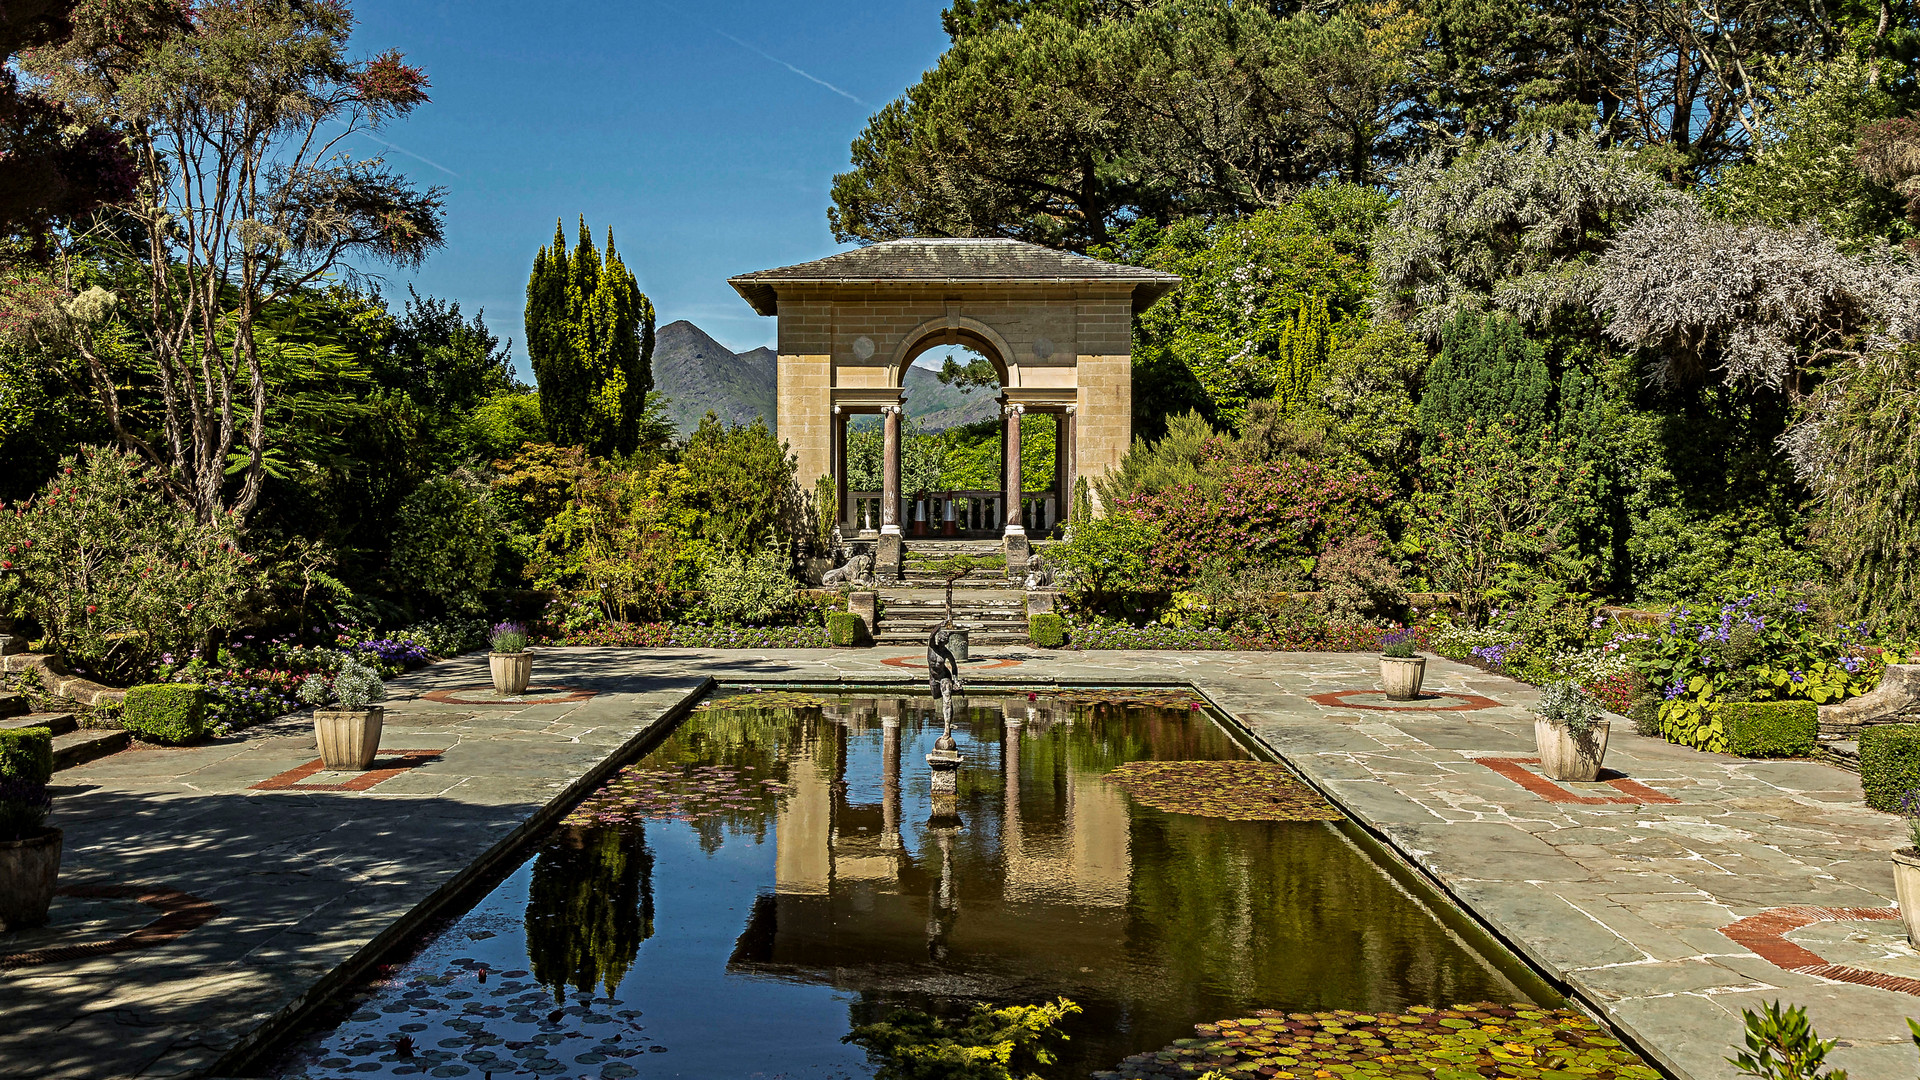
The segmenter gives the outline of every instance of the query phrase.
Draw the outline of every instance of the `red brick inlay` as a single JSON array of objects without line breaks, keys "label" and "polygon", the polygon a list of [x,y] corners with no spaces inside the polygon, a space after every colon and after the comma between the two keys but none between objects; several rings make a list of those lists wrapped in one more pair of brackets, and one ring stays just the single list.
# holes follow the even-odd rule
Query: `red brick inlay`
[{"label": "red brick inlay", "polygon": [[318,759],[253,785],[248,790],[265,791],[365,791],[405,771],[438,759],[445,751],[436,749],[386,751],[376,758],[375,765],[385,763],[385,767],[370,769],[341,784],[305,783],[306,778],[327,770],[323,760]]},{"label": "red brick inlay", "polygon": [[[978,661],[970,660],[962,663],[962,668],[968,670],[985,670],[1022,665],[1023,661],[1018,659],[1004,658]],[[925,670],[927,666],[925,660],[911,656],[884,658],[881,663],[895,667]]]},{"label": "red brick inlay", "polygon": [[[495,694],[490,684],[484,686],[466,687],[431,691],[421,694],[420,698],[440,703],[464,706],[501,706],[524,707],[535,705],[570,703],[589,699],[599,692],[561,686],[541,687],[529,687],[525,694],[515,698],[502,698]],[[483,698],[469,698],[462,695],[486,694]]]},{"label": "red brick inlay", "polygon": [[[1324,706],[1362,710],[1398,712],[1417,711],[1445,712],[1450,711],[1471,711],[1502,706],[1499,702],[1483,696],[1464,692],[1443,692],[1427,695],[1413,701],[1390,705],[1372,705],[1351,703],[1345,699],[1357,695],[1370,695],[1383,696],[1384,692],[1376,689],[1355,689],[1309,695],[1309,700]],[[1456,700],[1461,703],[1452,705],[1422,704],[1427,698]]]},{"label": "red brick inlay", "polygon": [[1551,803],[1581,805],[1655,805],[1678,804],[1680,800],[1627,777],[1621,776],[1604,782],[1623,794],[1619,796],[1583,796],[1525,767],[1539,764],[1539,757],[1478,757],[1475,761]]},{"label": "red brick inlay", "polygon": [[1721,934],[1783,970],[1835,981],[1861,985],[1920,996],[1920,980],[1844,965],[1831,964],[1814,952],[1786,939],[1786,934],[1820,921],[1854,921],[1899,920],[1898,908],[1828,908],[1808,906],[1791,906],[1768,909],[1721,928]]},{"label": "red brick inlay", "polygon": [[219,915],[221,909],[207,901],[173,889],[138,886],[72,886],[57,890],[59,895],[81,898],[132,899],[160,911],[159,917],[141,928],[115,938],[0,955],[0,970],[92,958],[156,945],[175,940]]}]

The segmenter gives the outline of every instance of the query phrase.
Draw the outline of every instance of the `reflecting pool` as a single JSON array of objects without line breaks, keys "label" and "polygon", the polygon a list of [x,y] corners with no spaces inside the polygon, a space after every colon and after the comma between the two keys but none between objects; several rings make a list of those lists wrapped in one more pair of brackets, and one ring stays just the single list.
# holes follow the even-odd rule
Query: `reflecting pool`
[{"label": "reflecting pool", "polygon": [[953,795],[935,798],[925,758],[942,728],[926,696],[806,698],[768,694],[698,712],[583,807],[502,884],[348,1004],[344,1021],[297,1046],[276,1072],[284,1076],[868,1077],[864,1052],[840,1039],[902,1005],[956,1014],[969,1002],[1029,1003],[1064,995],[1082,1006],[1054,1075],[1075,1078],[1192,1034],[1192,1025],[1264,1009],[1385,1011],[1423,1004],[1533,1000],[1522,984],[1473,947],[1358,845],[1348,823],[1227,820],[1149,809],[1103,778],[1119,764],[1144,760],[1237,760],[1250,756],[1206,711],[1160,697],[1152,704],[1026,694],[957,700],[955,732],[964,760]]}]

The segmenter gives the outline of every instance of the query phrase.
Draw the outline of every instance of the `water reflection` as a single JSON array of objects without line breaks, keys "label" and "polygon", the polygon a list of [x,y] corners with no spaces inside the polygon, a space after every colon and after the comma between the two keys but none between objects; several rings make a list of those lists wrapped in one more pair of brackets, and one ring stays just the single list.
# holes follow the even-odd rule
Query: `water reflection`
[{"label": "water reflection", "polygon": [[[524,868],[359,1008],[352,1020],[308,1045],[293,1073],[403,1072],[411,1062],[375,1051],[405,1023],[417,1026],[428,1072],[480,1067],[601,1076],[871,1075],[858,1050],[838,1043],[847,1030],[901,1005],[953,1014],[975,999],[1020,1004],[1064,995],[1082,1004],[1055,1075],[1076,1077],[1192,1033],[1190,1025],[1263,1008],[1384,1010],[1425,1003],[1526,998],[1329,823],[1229,822],[1140,808],[1102,778],[1124,761],[1245,758],[1244,752],[1202,713],[980,696],[956,702],[955,734],[963,760],[954,792],[936,796],[924,760],[942,726],[927,697],[840,698],[823,708],[725,709],[698,714],[585,809],[600,822],[558,832]],[[528,984],[573,1005],[547,1012],[467,981],[487,964],[530,968]],[[497,918],[518,902],[520,941]]]}]

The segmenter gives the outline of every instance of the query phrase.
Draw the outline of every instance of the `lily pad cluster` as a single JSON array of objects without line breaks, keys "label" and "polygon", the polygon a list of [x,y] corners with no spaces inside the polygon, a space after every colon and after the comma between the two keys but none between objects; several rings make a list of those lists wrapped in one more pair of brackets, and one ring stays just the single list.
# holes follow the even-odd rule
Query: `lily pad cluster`
[{"label": "lily pad cluster", "polygon": [[1204,703],[1189,692],[1166,690],[1074,690],[1048,696],[1061,705],[1090,705],[1128,707],[1147,707],[1191,711],[1203,707]]},{"label": "lily pad cluster", "polygon": [[782,793],[786,786],[777,780],[753,778],[740,769],[723,765],[693,766],[655,765],[644,763],[628,766],[580,804],[562,822],[568,826],[618,825],[647,820],[689,821],[702,817],[759,809],[767,797]]},{"label": "lily pad cluster", "polygon": [[808,694],[786,691],[747,691],[702,702],[694,707],[693,712],[702,712],[727,709],[780,709],[823,708],[828,704],[824,699]]},{"label": "lily pad cluster", "polygon": [[356,1074],[482,1078],[495,1075],[555,1075],[620,1080],[641,1075],[629,1060],[668,1050],[645,1033],[640,1013],[615,996],[580,995],[562,1006],[524,970],[498,971],[470,958],[461,958],[444,973],[383,984],[355,1003],[359,1006],[339,1029],[296,1054],[288,1075],[314,1079]]},{"label": "lily pad cluster", "polygon": [[1658,1080],[1659,1074],[1582,1014],[1573,1011],[1484,1003],[1446,1008],[1414,1007],[1401,1014],[1368,1014],[1345,1011],[1288,1014],[1264,1009],[1249,1017],[1196,1025],[1197,1038],[1176,1041],[1167,1048],[1129,1057],[1115,1070],[1093,1074],[1103,1080],[1185,1080],[1213,1072],[1233,1080],[1308,1080],[1314,1078],[1416,1080]]},{"label": "lily pad cluster", "polygon": [[1144,805],[1168,812],[1244,821],[1338,821],[1343,815],[1322,796],[1279,764],[1250,761],[1139,761],[1119,765],[1105,777]]}]

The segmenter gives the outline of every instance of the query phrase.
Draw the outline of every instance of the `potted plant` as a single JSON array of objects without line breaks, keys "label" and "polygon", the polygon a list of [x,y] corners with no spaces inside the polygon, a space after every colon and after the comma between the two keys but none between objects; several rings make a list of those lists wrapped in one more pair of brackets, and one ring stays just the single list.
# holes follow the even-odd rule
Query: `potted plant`
[{"label": "potted plant", "polygon": [[531,656],[526,647],[528,638],[526,627],[521,623],[503,622],[492,627],[489,663],[493,689],[501,696],[513,697],[524,694],[529,684],[531,671]]},{"label": "potted plant", "polygon": [[955,626],[953,616],[953,586],[955,581],[972,573],[981,565],[967,555],[957,555],[933,564],[931,568],[945,580],[945,618],[944,627],[949,631],[948,647],[957,663],[965,663],[969,657],[969,631]]},{"label": "potted plant", "polygon": [[1892,852],[1896,899],[1911,944],[1920,943],[1920,788],[1903,796],[1900,805],[1900,811],[1906,819],[1909,834],[1910,846]]},{"label": "potted plant", "polygon": [[1423,680],[1426,658],[1415,651],[1415,634],[1407,629],[1387,634],[1382,640],[1381,673],[1384,691],[1390,700],[1413,700],[1418,698]]},{"label": "potted plant", "polygon": [[53,772],[52,734],[47,727],[0,730],[0,933],[9,933],[44,924],[53,896],[62,852],[63,830],[44,825],[52,804],[48,788]]},{"label": "potted plant", "polygon": [[1610,723],[1601,717],[1600,704],[1577,683],[1562,680],[1548,685],[1542,692],[1535,724],[1536,744],[1542,770],[1553,780],[1590,782],[1597,779],[1606,748]]},{"label": "potted plant", "polygon": [[[386,693],[378,671],[356,656],[349,656],[332,679],[330,691],[335,709],[316,708],[314,719],[316,737],[323,762],[326,768],[347,771],[365,771],[370,767],[378,750],[383,728],[384,708],[372,703],[384,700]],[[310,678],[301,686],[300,697],[303,702],[317,706],[326,705],[330,690],[322,679]]]}]

